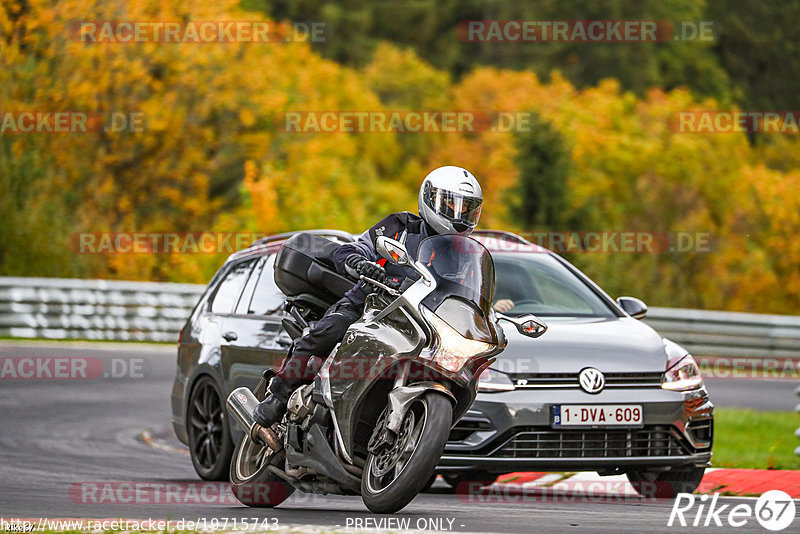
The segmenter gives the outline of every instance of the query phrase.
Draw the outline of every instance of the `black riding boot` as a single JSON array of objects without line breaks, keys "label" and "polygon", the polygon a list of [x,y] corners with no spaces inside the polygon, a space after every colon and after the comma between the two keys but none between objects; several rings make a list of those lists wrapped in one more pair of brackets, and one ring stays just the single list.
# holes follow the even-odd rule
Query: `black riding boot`
[{"label": "black riding boot", "polygon": [[254,418],[257,423],[262,426],[268,428],[281,420],[287,409],[288,399],[292,392],[292,388],[285,382],[277,377],[273,377],[268,387],[266,398],[254,410]]}]

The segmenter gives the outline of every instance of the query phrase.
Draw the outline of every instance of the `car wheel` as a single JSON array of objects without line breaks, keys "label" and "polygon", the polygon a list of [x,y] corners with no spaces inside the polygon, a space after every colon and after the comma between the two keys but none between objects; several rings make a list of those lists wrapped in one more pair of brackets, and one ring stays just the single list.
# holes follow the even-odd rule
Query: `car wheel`
[{"label": "car wheel", "polygon": [[636,491],[643,497],[674,498],[680,493],[691,493],[697,489],[704,475],[705,467],[687,466],[689,467],[681,467],[659,472],[642,470],[630,471],[626,473],[628,479]]},{"label": "car wheel", "polygon": [[201,478],[207,480],[227,480],[228,472],[233,451],[233,445],[229,431],[227,418],[224,413],[224,406],[221,395],[215,381],[210,376],[206,375],[198,379],[193,388],[189,398],[187,413],[187,423],[190,453],[194,469]]},{"label": "car wheel", "polygon": [[[482,471],[469,471],[471,472],[449,473],[443,473],[442,476],[445,481],[453,490],[466,493],[468,490],[466,484],[479,484],[479,487],[487,487],[492,485],[497,479],[497,475]],[[476,486],[470,486],[473,488]]]}]

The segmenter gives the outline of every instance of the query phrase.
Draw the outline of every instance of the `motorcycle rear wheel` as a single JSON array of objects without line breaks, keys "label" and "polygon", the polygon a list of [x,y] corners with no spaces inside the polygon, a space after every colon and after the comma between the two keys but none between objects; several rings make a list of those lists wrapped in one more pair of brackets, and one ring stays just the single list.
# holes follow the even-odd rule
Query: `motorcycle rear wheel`
[{"label": "motorcycle rear wheel", "polygon": [[269,508],[282,504],[296,489],[268,470],[269,465],[281,466],[284,461],[284,455],[273,453],[270,449],[254,441],[246,434],[240,441],[234,453],[230,466],[230,480],[233,493],[241,503],[251,507],[265,507]]},{"label": "motorcycle rear wheel", "polygon": [[420,493],[433,474],[447,441],[452,421],[452,405],[449,399],[439,392],[428,392],[415,400],[409,407],[394,445],[381,451],[378,455],[368,454],[362,478],[361,491],[363,503],[374,513],[393,513],[403,508]]}]

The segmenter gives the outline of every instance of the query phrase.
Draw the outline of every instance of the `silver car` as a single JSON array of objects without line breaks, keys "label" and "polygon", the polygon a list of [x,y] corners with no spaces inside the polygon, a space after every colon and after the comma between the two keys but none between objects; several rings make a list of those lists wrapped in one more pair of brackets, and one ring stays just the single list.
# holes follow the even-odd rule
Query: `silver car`
[{"label": "silver car", "polygon": [[496,270],[495,307],[511,307],[507,315],[533,313],[546,322],[550,330],[534,341],[506,328],[508,348],[482,377],[476,402],[453,430],[437,471],[454,487],[465,481],[490,482],[503,473],[522,471],[596,471],[602,475],[624,473],[640,492],[666,498],[697,487],[712,456],[713,408],[693,357],[685,349],[668,340],[640,321],[646,314],[646,306],[638,299],[623,296],[614,301],[584,274],[562,258],[515,235],[503,232],[478,232],[473,235],[491,251]]}]

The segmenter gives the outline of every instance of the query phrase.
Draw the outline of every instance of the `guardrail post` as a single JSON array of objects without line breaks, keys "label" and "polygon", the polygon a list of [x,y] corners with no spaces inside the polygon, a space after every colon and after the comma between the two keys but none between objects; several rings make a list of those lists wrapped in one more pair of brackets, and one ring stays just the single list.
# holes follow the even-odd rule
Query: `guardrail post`
[{"label": "guardrail post", "polygon": [[[798,386],[795,390],[795,394],[799,396],[800,396],[800,386]],[[800,456],[800,446],[798,446],[795,450],[795,454],[799,456]],[[796,435],[799,439],[800,437],[800,428],[798,428],[795,432],[795,437]],[[800,413],[800,404],[798,404],[795,408],[796,412]]]}]

